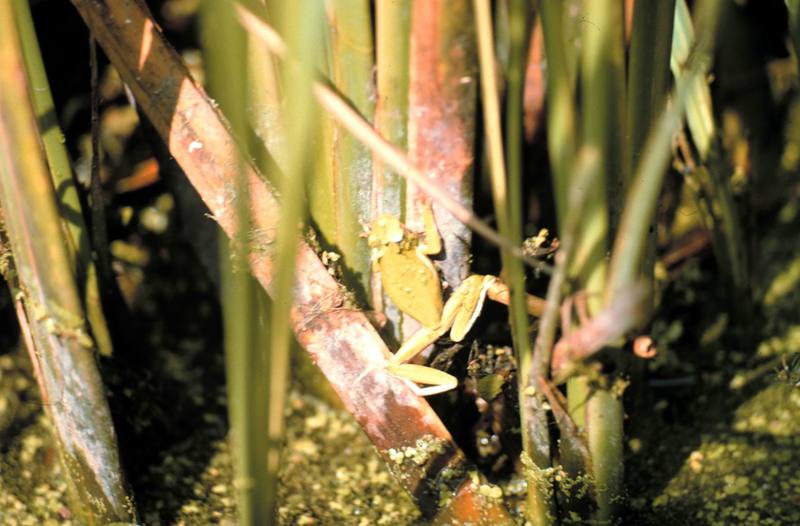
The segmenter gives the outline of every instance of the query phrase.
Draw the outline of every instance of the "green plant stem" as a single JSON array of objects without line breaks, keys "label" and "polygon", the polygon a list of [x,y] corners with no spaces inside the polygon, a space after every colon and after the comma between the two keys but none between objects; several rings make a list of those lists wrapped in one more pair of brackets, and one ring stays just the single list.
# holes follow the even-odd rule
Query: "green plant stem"
[{"label": "green plant stem", "polygon": [[[235,481],[239,521],[245,526],[269,523],[274,514],[277,492],[277,473],[266,468],[269,456],[278,447],[266,440],[270,398],[266,395],[271,387],[265,373],[267,358],[265,340],[267,319],[259,299],[264,293],[246,269],[252,220],[244,170],[240,164],[236,181],[238,234],[230,245],[224,238],[219,240],[221,291],[223,307],[226,361],[226,378]],[[233,56],[243,56],[247,51],[245,33],[236,21],[230,3],[208,0],[201,5],[201,35],[204,47],[207,85],[227,117],[233,131],[238,138],[248,137],[245,110],[247,97],[246,84],[247,73],[241,61],[229,59]]]},{"label": "green plant stem", "polygon": [[584,144],[596,147],[601,155],[602,169],[595,181],[587,206],[583,239],[579,242],[576,271],[581,274],[582,285],[588,287],[590,311],[596,312],[602,299],[592,294],[602,290],[604,270],[605,266],[602,262],[605,256],[609,226],[615,225],[622,199],[623,183],[626,179],[622,159],[625,97],[624,82],[624,49],[622,4],[614,0],[599,0],[585,4],[584,15],[591,22],[584,25],[583,42],[585,46],[581,57],[581,84],[583,115],[582,127]]},{"label": "green plant stem", "polygon": [[541,377],[545,378],[549,377],[553,346],[559,319],[559,309],[561,305],[563,290],[566,284],[567,272],[567,264],[571,259],[574,252],[577,237],[581,223],[581,211],[588,196],[588,192],[599,166],[599,157],[596,150],[585,146],[580,152],[576,161],[575,178],[570,190],[566,223],[561,229],[559,250],[556,254],[556,264],[548,286],[545,311],[541,315],[530,371],[527,378],[529,386],[533,386],[537,378]]},{"label": "green plant stem", "polygon": [[630,190],[626,198],[626,205],[615,239],[610,266],[609,278],[605,293],[607,302],[616,293],[632,286],[639,277],[650,222],[655,212],[657,200],[670,158],[672,137],[680,126],[687,102],[698,79],[704,79],[710,65],[711,54],[720,4],[720,0],[705,0],[696,7],[698,34],[702,36],[697,40],[689,62],[685,65],[683,75],[678,79],[672,98],[672,103],[663,111],[650,132]]},{"label": "green plant stem", "polygon": [[282,95],[280,86],[277,59],[270,53],[266,51],[258,39],[251,34],[247,32],[247,92],[248,120],[257,138],[266,150],[271,159],[259,155],[261,148],[251,144],[251,150],[256,156],[256,161],[260,169],[264,172],[275,164],[281,167],[286,164],[284,144],[285,132],[282,119]]},{"label": "green plant stem", "polygon": [[97,269],[93,260],[79,196],[72,174],[72,169],[61,130],[57,121],[52,96],[43,63],[28,2],[24,0],[12,0],[28,79],[31,88],[30,99],[37,118],[50,174],[52,178],[60,213],[65,231],[69,258],[98,350],[103,356],[110,356],[113,352],[112,340],[103,310],[98,285]]},{"label": "green plant stem", "polygon": [[747,290],[749,277],[748,272],[748,261],[745,238],[731,185],[730,169],[726,161],[716,149],[712,149],[709,159],[707,170],[703,165],[698,170],[698,177],[706,187],[714,219],[714,229],[719,232],[714,238],[719,246],[715,251],[723,257],[720,262],[725,267],[736,293],[735,300],[740,309],[739,318],[744,321],[745,303],[748,297]]},{"label": "green plant stem", "polygon": [[[377,132],[388,141],[403,149],[407,149],[407,136],[409,76],[410,26],[411,0],[401,0],[390,2],[377,2],[375,6],[376,14],[376,45],[377,91],[375,114],[375,127]],[[393,169],[382,162],[379,157],[373,155],[373,216],[388,212],[405,222],[405,205],[407,197],[407,186],[404,178]],[[397,343],[403,340],[401,330],[403,314],[394,306],[388,296],[382,295],[383,311],[388,321],[388,331]],[[380,293],[379,279],[373,279],[373,294]],[[374,300],[374,306],[380,304]]]},{"label": "green plant stem", "polygon": [[12,4],[4,1],[0,6],[0,109],[0,202],[21,288],[12,292],[24,302],[26,320],[20,319],[21,326],[30,328],[32,348],[28,350],[35,368],[44,404],[53,426],[53,434],[67,481],[72,513],[80,523],[94,526],[114,522],[137,522],[132,500],[126,489],[118,456],[116,438],[102,382],[96,367],[94,343],[86,332],[85,320],[75,281],[53,186],[40,145],[35,113],[31,104]]},{"label": "green plant stem", "polygon": [[[666,0],[661,2],[639,2],[634,4],[633,25],[630,49],[628,80],[627,134],[629,138],[626,150],[626,174],[633,175],[641,157],[648,131],[652,128],[653,123],[665,106],[669,89],[669,62],[671,53],[675,4],[675,0]],[[642,273],[651,291],[654,285],[653,276],[656,253],[656,227],[654,218],[649,232]],[[630,178],[625,183],[626,191],[630,186]]]},{"label": "green plant stem", "polygon": [[[335,237],[328,239],[342,255],[344,282],[362,303],[366,304],[370,296],[370,255],[360,220],[368,222],[371,218],[372,154],[369,150],[340,126],[334,126],[332,137],[332,150],[333,202],[327,206],[335,211]],[[373,36],[369,2],[365,0],[330,0],[326,10],[331,35],[330,58],[333,83],[339,91],[364,118],[371,121],[374,115],[373,54]],[[317,206],[311,209],[312,219],[317,212]],[[311,192],[319,191],[312,184]]]},{"label": "green plant stem", "polygon": [[[577,398],[586,400],[584,393],[588,390],[588,400],[585,407],[585,423],[588,445],[592,461],[592,471],[598,507],[596,517],[600,523],[608,523],[614,519],[623,492],[623,437],[624,411],[621,398],[608,388],[603,389],[587,386],[586,391],[582,387]],[[582,376],[578,381],[586,381]]]},{"label": "green plant stem", "polygon": [[575,86],[575,73],[569,69],[569,62],[566,49],[567,45],[563,29],[564,25],[563,4],[561,0],[542,0],[540,6],[548,71],[547,88],[547,107],[548,151],[553,174],[553,183],[558,223],[564,225],[567,215],[567,204],[573,160],[577,146],[577,121],[574,104]]},{"label": "green plant stem", "polygon": [[[648,131],[652,128],[653,123],[665,106],[670,83],[669,62],[671,53],[675,4],[675,0],[667,0],[656,2],[638,2],[634,4],[632,40],[631,40],[627,89],[628,93],[626,118],[628,138],[626,152],[626,173],[632,175],[640,161]],[[631,183],[627,180],[626,189]]]},{"label": "green plant stem", "polygon": [[[559,0],[541,0],[540,7],[546,56],[549,75],[546,88],[547,106],[548,151],[552,170],[553,186],[559,230],[566,230],[570,210],[568,206],[569,195],[572,184],[572,169],[578,141],[577,120],[575,108],[576,75],[570,53],[572,46],[568,44],[568,34],[565,30],[565,4]],[[549,371],[552,348],[552,333],[555,329],[559,301],[562,290],[559,281],[566,281],[571,271],[574,255],[571,248],[569,256],[562,261],[562,271],[566,274],[563,278],[555,275],[548,291],[548,311],[542,321],[541,334],[536,343],[535,351],[537,355],[535,364],[542,373]],[[575,412],[584,405],[574,403],[579,395],[573,378],[568,382],[568,412],[577,426],[582,428],[585,422],[582,415]],[[573,236],[574,245],[577,249],[580,231],[576,230]],[[580,461],[568,458],[563,461],[569,465]],[[536,376],[532,374],[529,380],[536,381]]]},{"label": "green plant stem", "polygon": [[[474,0],[477,29],[481,90],[493,197],[500,233],[516,244],[521,243],[521,202],[508,196],[520,196],[521,181],[522,83],[526,51],[528,14],[524,2],[512,2],[510,46],[508,77],[507,130],[508,142],[506,146],[509,156],[511,181],[507,180],[504,157],[494,54],[490,4],[488,0]],[[501,254],[504,269],[508,276],[511,294],[509,313],[513,343],[518,365],[521,404],[526,399],[527,377],[531,356],[526,305],[525,276],[521,262],[513,257],[506,249]],[[521,411],[524,450],[538,471],[550,467],[550,446],[547,434],[539,431],[547,428],[547,417],[544,411]],[[552,524],[553,517],[552,488],[545,487],[546,481],[528,473],[527,517],[535,525]]]},{"label": "green plant stem", "polygon": [[[731,186],[728,163],[722,157],[718,148],[713,148],[716,132],[710,86],[705,78],[687,74],[685,68],[696,40],[690,12],[685,0],[677,0],[671,63],[672,70],[677,82],[684,77],[688,85],[685,106],[686,120],[701,163],[708,167],[701,166],[695,175],[703,186],[712,212],[714,235],[713,240],[715,253],[734,286],[734,301],[739,319],[746,320],[748,268],[745,241]],[[731,6],[727,6],[721,16],[725,17]]]},{"label": "green plant stem", "polygon": [[696,32],[686,0],[676,0],[670,66],[676,81],[680,82],[683,77],[686,85],[687,97],[685,103],[685,117],[701,162],[705,162],[708,158],[715,133],[715,126],[709,85],[705,77],[689,74],[687,70],[687,62],[694,59],[692,54],[697,44]]},{"label": "green plant stem", "polygon": [[[607,270],[606,254],[610,229],[617,223],[626,179],[622,153],[625,121],[624,117],[625,99],[624,29],[622,4],[614,0],[599,0],[584,4],[583,16],[590,22],[583,26],[583,46],[581,56],[581,87],[583,114],[582,128],[584,144],[597,149],[601,159],[599,170],[590,191],[584,213],[583,223],[573,262],[573,270],[586,294],[589,315],[597,314],[601,309]],[[567,388],[570,405],[577,405],[576,398],[585,402],[585,428],[587,432],[597,504],[595,519],[602,522],[611,520],[615,513],[615,503],[622,490],[622,420],[615,417],[622,414],[621,401],[599,387],[591,391],[587,399],[583,388],[575,389],[576,385],[587,381],[579,378]],[[577,465],[577,459],[569,459],[570,464]],[[580,418],[575,418],[576,424],[580,425]]]},{"label": "green plant stem", "polygon": [[273,303],[270,319],[269,358],[268,364],[269,408],[267,435],[270,451],[266,467],[276,482],[284,431],[284,413],[289,376],[289,360],[293,340],[291,328],[291,311],[294,300],[294,289],[300,237],[297,226],[305,219],[305,182],[313,165],[307,154],[307,141],[314,127],[314,115],[320,113],[312,97],[313,65],[322,45],[317,28],[322,15],[322,5],[315,2],[287,5],[284,10],[282,24],[287,30],[287,44],[300,60],[298,66],[283,67],[282,72],[287,99],[284,116],[287,142],[287,157],[284,176],[278,189],[281,195],[281,215],[277,225],[274,247],[274,262],[276,270],[272,293]]},{"label": "green plant stem", "polygon": [[[516,245],[522,243],[523,233],[522,192],[522,140],[523,94],[528,38],[528,29],[531,18],[527,3],[523,0],[510,0],[509,5],[509,61],[507,71],[506,118],[505,149],[508,169],[507,180],[508,198],[502,203],[497,203],[505,206],[506,224],[507,230],[502,233]],[[525,274],[522,262],[506,251],[503,266],[508,276],[511,294],[510,317],[521,372],[520,385],[527,385],[526,377],[531,358],[531,351],[528,333],[528,318],[526,306],[526,297]],[[483,66],[483,60],[489,58],[489,54],[482,50],[482,76],[488,76],[494,70]],[[497,134],[502,147],[502,135],[499,128],[492,125],[492,132]],[[499,109],[495,118],[500,121]],[[502,157],[502,150],[496,154]],[[490,47],[484,44],[481,49]],[[504,214],[498,212],[498,217]]]}]

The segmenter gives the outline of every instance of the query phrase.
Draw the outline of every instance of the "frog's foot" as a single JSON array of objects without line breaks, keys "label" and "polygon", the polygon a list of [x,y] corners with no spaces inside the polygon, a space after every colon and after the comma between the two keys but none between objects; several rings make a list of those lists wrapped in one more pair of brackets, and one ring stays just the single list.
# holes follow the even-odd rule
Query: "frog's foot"
[{"label": "frog's foot", "polygon": [[[387,371],[394,376],[404,380],[417,395],[423,397],[441,393],[454,389],[457,385],[457,379],[453,376],[443,371],[425,366],[413,364],[394,364],[390,362],[387,366]],[[421,387],[416,384],[423,384],[427,387]]]}]

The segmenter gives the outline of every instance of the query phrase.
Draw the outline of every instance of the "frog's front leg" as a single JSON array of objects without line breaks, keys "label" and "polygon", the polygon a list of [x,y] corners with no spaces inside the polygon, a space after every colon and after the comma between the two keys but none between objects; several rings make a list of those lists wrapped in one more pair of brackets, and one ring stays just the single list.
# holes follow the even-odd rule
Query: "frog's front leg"
[{"label": "frog's front leg", "polygon": [[[394,375],[414,383],[414,389],[421,397],[444,392],[454,388],[457,384],[455,377],[436,369],[424,366],[406,363],[442,336],[449,330],[451,339],[457,342],[463,339],[474,323],[481,309],[488,290],[496,278],[492,276],[473,275],[468,277],[453,293],[444,306],[441,320],[435,327],[423,327],[411,336],[391,359],[387,365],[387,370]],[[425,384],[431,387],[418,388],[415,383]]]},{"label": "frog's front leg", "polygon": [[427,256],[439,254],[442,250],[442,240],[437,228],[431,204],[429,203],[422,205],[421,210],[424,237],[418,246],[418,250],[423,254]]}]

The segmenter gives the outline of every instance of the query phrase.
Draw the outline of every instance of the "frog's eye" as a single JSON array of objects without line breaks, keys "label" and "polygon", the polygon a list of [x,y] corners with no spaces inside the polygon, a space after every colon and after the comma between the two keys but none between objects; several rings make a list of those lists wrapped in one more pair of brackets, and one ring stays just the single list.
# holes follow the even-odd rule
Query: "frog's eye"
[{"label": "frog's eye", "polygon": [[375,240],[376,244],[385,243],[399,243],[404,238],[404,231],[402,223],[396,218],[390,214],[383,214],[374,221],[371,235]]},{"label": "frog's eye", "polygon": [[402,226],[399,221],[395,221],[394,224],[387,226],[385,232],[387,241],[393,243],[398,243],[403,240],[404,234],[404,230]]}]

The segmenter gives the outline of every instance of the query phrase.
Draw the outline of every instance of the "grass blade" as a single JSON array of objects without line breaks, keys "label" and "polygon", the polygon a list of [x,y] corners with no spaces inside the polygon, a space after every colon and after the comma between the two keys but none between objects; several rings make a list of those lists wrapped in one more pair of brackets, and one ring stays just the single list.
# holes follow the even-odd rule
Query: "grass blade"
[{"label": "grass blade", "polygon": [[[270,378],[264,374],[268,358],[266,340],[267,328],[266,303],[260,300],[263,292],[241,262],[246,262],[251,226],[249,199],[243,167],[239,165],[239,175],[236,181],[236,212],[239,228],[237,238],[229,245],[224,238],[219,240],[221,292],[223,306],[228,409],[231,426],[230,438],[235,477],[238,517],[242,525],[266,524],[273,518],[277,493],[277,469],[269,464],[270,452],[280,452],[281,444],[266,440],[268,416],[275,409],[270,406]],[[228,58],[248,54],[246,35],[236,21],[232,5],[227,2],[207,1],[202,4],[200,23],[205,59],[207,85],[226,115],[237,137],[247,137],[246,108],[247,102],[247,74],[243,62]]]},{"label": "grass blade", "polygon": [[[410,0],[401,0],[393,2],[377,2],[375,6],[376,16],[376,51],[377,85],[375,116],[375,130],[389,142],[407,150],[409,83],[409,68],[402,65],[409,65],[411,4]],[[393,169],[383,163],[379,156],[375,155],[373,159],[373,183],[372,187],[374,216],[387,212],[405,222],[405,205],[407,198],[407,187],[405,179]],[[401,328],[404,316],[387,295],[381,293],[380,280],[378,274],[373,274],[373,306],[387,316],[388,323],[385,330],[397,343],[402,340]]]},{"label": "grass blade", "polygon": [[655,212],[658,197],[671,155],[671,142],[674,134],[679,128],[684,111],[688,111],[687,105],[698,79],[703,81],[710,65],[710,55],[714,39],[716,18],[720,7],[720,0],[704,0],[697,8],[698,34],[703,36],[698,39],[680,78],[675,86],[671,105],[663,111],[650,132],[630,190],[626,198],[626,205],[615,239],[610,266],[609,278],[605,293],[607,301],[616,293],[632,286],[638,279],[650,222]]},{"label": "grass blade", "polygon": [[[676,6],[674,36],[671,63],[672,70],[677,82],[684,80],[687,84],[687,98],[685,103],[686,121],[701,162],[709,167],[701,167],[696,175],[708,196],[714,222],[714,250],[720,257],[720,264],[729,274],[737,295],[734,300],[740,310],[745,309],[748,276],[747,267],[747,252],[729,176],[727,163],[721,158],[718,149],[713,147],[716,132],[710,87],[707,78],[691,74],[685,70],[696,40],[692,19],[685,0],[678,0]],[[738,314],[744,319],[746,315],[743,311]]]},{"label": "grass blade", "polygon": [[676,79],[680,79],[685,76],[687,94],[686,107],[686,120],[694,142],[702,162],[707,159],[715,132],[712,110],[710,89],[706,77],[690,74],[685,70],[694,50],[696,40],[694,27],[689,9],[685,0],[677,0],[675,5],[674,28],[671,57],[670,61],[672,72]]},{"label": "grass blade", "polygon": [[[521,243],[521,202],[510,196],[520,196],[521,183],[522,83],[524,72],[528,16],[524,3],[515,2],[510,6],[511,14],[509,53],[507,117],[507,150],[512,178],[506,175],[495,65],[494,41],[491,18],[491,8],[488,0],[474,0],[480,62],[481,91],[494,206],[500,233],[516,244]],[[528,372],[531,359],[531,351],[528,336],[528,319],[525,304],[525,276],[521,263],[505,250],[500,252],[504,269],[509,278],[511,295],[509,314],[514,349],[518,364],[521,407],[527,407]],[[547,434],[540,431],[547,428],[546,412],[522,410],[521,414],[524,450],[537,469],[543,470],[550,466],[550,446]],[[527,518],[535,525],[551,524],[553,519],[552,488],[543,487],[539,477],[532,472],[528,476]]]}]

